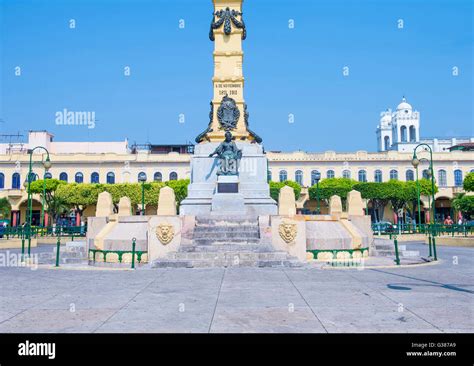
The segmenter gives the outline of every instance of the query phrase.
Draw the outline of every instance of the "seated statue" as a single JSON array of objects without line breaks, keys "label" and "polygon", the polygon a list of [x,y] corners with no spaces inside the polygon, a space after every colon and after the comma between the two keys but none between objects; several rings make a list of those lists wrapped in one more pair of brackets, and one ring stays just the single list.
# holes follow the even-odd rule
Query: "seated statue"
[{"label": "seated statue", "polygon": [[242,156],[242,150],[238,150],[236,143],[232,139],[232,135],[230,131],[225,131],[225,141],[221,142],[214,152],[208,156],[211,157],[217,155],[219,162],[219,167],[217,175],[238,175],[238,165],[240,160]]}]

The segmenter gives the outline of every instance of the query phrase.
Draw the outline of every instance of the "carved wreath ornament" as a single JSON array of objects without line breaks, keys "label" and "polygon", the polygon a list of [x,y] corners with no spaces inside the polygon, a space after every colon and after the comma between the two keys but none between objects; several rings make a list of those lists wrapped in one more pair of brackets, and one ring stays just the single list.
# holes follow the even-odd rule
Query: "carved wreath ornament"
[{"label": "carved wreath ornament", "polygon": [[165,245],[169,244],[172,240],[174,236],[174,229],[173,225],[166,223],[160,223],[156,228],[156,236],[160,242],[164,245]]},{"label": "carved wreath ornament", "polygon": [[279,224],[279,234],[282,239],[288,244],[293,244],[297,235],[297,227],[296,223],[288,222],[289,221],[285,221]]},{"label": "carved wreath ornament", "polygon": [[231,25],[232,24],[237,28],[242,30],[242,39],[245,40],[246,36],[246,28],[243,19],[243,17],[240,22],[236,17],[238,16],[242,16],[242,13],[228,7],[224,10],[216,11],[213,15],[217,17],[217,21],[212,20],[210,30],[209,37],[211,41],[214,41],[215,39],[213,30],[217,29],[224,25],[224,35],[230,35],[232,30]]}]

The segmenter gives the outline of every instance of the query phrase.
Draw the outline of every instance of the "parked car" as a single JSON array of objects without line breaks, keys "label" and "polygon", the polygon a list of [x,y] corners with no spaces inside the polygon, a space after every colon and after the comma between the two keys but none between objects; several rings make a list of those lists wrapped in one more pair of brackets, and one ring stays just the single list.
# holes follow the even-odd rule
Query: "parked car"
[{"label": "parked car", "polygon": [[394,228],[394,226],[391,222],[385,221],[381,221],[372,224],[372,228],[374,232],[388,233],[393,232]]}]

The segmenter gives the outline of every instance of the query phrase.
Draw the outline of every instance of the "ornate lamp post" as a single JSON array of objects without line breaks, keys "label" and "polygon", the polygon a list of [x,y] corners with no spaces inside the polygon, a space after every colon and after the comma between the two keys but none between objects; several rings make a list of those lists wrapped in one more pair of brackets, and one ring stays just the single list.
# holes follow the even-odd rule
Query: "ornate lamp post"
[{"label": "ornate lamp post", "polygon": [[421,209],[420,204],[421,206],[420,190],[419,181],[418,170],[418,166],[420,162],[416,157],[414,157],[411,162],[416,171],[416,179],[417,195],[418,205],[417,203],[418,213],[418,224],[421,228]]},{"label": "ornate lamp post", "polygon": [[25,182],[27,186],[28,200],[27,217],[26,228],[26,232],[28,240],[28,255],[30,255],[31,245],[31,234],[32,212],[32,196],[30,188],[32,179],[34,176],[32,169],[33,165],[33,159],[32,161],[34,150],[41,149],[45,151],[47,155],[46,159],[42,161],[42,163],[46,172],[50,169],[52,165],[50,160],[49,151],[45,148],[41,146],[37,146],[32,149],[28,150],[29,158],[29,168],[27,178],[27,182]]},{"label": "ornate lamp post", "polygon": [[144,189],[144,184],[146,181],[146,176],[144,173],[140,173],[138,178],[139,182],[141,182],[142,193],[141,202],[141,215],[143,215],[145,214],[144,203],[145,198]]},{"label": "ornate lamp post", "polygon": [[[432,149],[427,143],[422,143],[417,145],[414,149],[412,161],[412,166],[417,167],[420,161],[417,157],[417,152],[418,148],[423,147],[423,151],[429,151],[430,155],[429,164],[428,179],[431,179],[431,198],[433,213],[430,219],[432,226],[433,231],[429,230],[430,255],[433,254],[435,260],[437,260],[436,247],[435,241],[436,231],[434,226],[435,224],[435,184],[434,180],[433,159],[433,153]],[[420,207],[420,192],[418,178],[418,168],[417,170],[417,179],[418,201],[418,207]],[[433,253],[431,253],[431,243],[433,246]],[[421,216],[419,213],[419,217]],[[431,206],[430,209],[431,212]]]},{"label": "ornate lamp post", "polygon": [[321,176],[320,172],[316,172],[314,176],[314,178],[316,181],[316,189],[317,207],[317,214],[320,214],[320,205],[319,188],[319,182],[321,178]]},{"label": "ornate lamp post", "polygon": [[[42,226],[44,227],[44,215],[45,197],[46,185],[45,181],[46,169],[45,172],[43,176],[43,188],[42,193],[41,212],[41,217],[40,221]],[[23,184],[25,189],[29,188],[28,187],[28,178],[26,178],[24,184]],[[36,173],[31,173],[32,177],[36,177],[36,179],[40,179],[39,175]],[[33,181],[34,181],[34,179],[30,180]]]}]

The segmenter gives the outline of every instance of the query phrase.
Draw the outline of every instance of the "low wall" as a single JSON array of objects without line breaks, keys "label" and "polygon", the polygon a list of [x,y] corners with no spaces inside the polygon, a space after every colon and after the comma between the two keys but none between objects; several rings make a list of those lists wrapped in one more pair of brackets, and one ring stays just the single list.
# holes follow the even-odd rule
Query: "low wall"
[{"label": "low wall", "polygon": [[[0,240],[0,249],[15,249],[22,248],[22,239],[15,239],[11,238],[9,239],[3,238],[1,239]],[[32,237],[31,242],[31,247],[37,247],[37,239]],[[24,244],[25,249],[29,248],[28,247],[28,241],[29,240],[25,239]]]},{"label": "low wall", "polygon": [[[474,247],[474,236],[463,237],[459,236],[458,237],[446,236],[438,236],[440,237],[436,237],[436,245],[449,246]],[[428,238],[426,238],[425,243],[427,244],[429,243]]]}]

